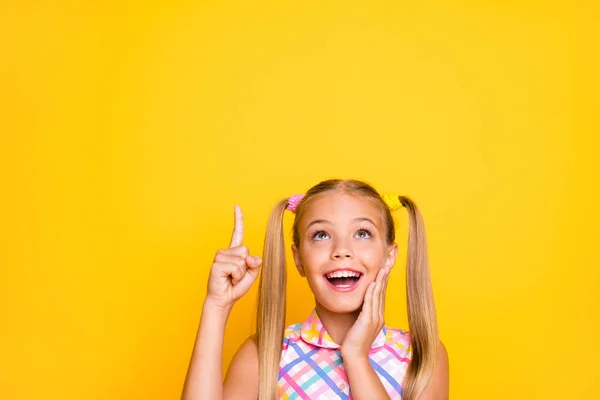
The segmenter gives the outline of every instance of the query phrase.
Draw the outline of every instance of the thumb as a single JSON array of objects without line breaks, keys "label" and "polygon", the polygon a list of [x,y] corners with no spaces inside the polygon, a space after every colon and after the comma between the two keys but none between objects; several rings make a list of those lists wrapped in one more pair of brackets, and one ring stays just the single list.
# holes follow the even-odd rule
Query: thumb
[{"label": "thumb", "polygon": [[253,269],[257,268],[262,264],[262,260],[261,257],[257,256],[246,256],[245,260],[248,267]]},{"label": "thumb", "polygon": [[247,256],[245,259],[247,266],[246,272],[241,280],[233,287],[234,295],[235,297],[239,298],[249,291],[250,288],[256,280],[258,276],[260,271],[259,266],[263,263],[260,257]]},{"label": "thumb", "polygon": [[248,268],[246,272],[254,279],[258,276],[259,270],[260,265],[261,266],[262,262],[262,258],[258,256],[247,256],[245,260],[247,264]]}]

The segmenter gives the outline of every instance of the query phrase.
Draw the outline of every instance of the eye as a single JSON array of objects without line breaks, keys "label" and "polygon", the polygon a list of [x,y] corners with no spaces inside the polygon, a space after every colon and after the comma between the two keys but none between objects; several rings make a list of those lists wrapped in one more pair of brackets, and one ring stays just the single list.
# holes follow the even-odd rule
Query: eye
[{"label": "eye", "polygon": [[329,238],[329,236],[326,232],[322,231],[318,231],[312,236],[313,240],[321,241]]},{"label": "eye", "polygon": [[361,229],[356,233],[356,237],[357,237],[361,239],[368,239],[372,236],[370,231],[366,229]]}]

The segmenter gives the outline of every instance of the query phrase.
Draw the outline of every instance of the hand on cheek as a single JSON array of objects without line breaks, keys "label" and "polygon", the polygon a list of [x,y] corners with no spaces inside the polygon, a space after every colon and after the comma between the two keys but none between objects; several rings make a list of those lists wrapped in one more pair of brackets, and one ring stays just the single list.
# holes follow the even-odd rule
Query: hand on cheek
[{"label": "hand on cheek", "polygon": [[362,310],[356,322],[348,332],[341,347],[342,357],[346,358],[359,357],[368,357],[370,348],[384,325],[385,296],[390,270],[388,267],[384,267],[378,273],[376,280],[369,285],[366,292]]}]

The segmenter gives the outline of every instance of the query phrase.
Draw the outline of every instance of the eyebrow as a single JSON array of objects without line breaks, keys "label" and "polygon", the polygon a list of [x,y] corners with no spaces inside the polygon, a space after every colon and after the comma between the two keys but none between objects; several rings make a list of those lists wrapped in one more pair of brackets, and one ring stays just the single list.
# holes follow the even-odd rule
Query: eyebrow
[{"label": "eyebrow", "polygon": [[362,222],[366,221],[371,223],[372,225],[377,226],[371,219],[364,217],[361,217],[353,219],[353,222]]},{"label": "eyebrow", "polygon": [[[370,222],[373,226],[377,227],[377,226],[371,219],[364,217],[353,218],[352,222]],[[315,224],[321,223],[326,224],[330,224],[331,226],[331,222],[327,220],[321,219],[311,221],[307,226],[306,229]]]},{"label": "eyebrow", "polygon": [[326,224],[331,224],[331,222],[326,220],[321,219],[317,219],[312,221],[308,224],[306,229],[307,229],[311,226],[315,224],[323,223]]}]

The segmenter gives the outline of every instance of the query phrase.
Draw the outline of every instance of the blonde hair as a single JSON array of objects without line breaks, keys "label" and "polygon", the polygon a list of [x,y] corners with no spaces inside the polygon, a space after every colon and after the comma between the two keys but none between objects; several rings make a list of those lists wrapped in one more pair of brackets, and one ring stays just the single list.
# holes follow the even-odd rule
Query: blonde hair
[{"label": "blonde hair", "polygon": [[[417,206],[408,197],[398,196],[398,199],[408,212],[409,224],[406,281],[408,316],[411,347],[411,360],[403,384],[402,400],[416,400],[429,386],[433,373],[439,343],[436,313],[429,271],[425,225]],[[286,314],[286,262],[283,225],[283,218],[289,199],[283,199],[277,203],[269,218],[265,238],[262,272],[260,277],[255,340],[258,348],[259,362],[259,400],[272,400],[277,398],[277,385]],[[386,239],[389,245],[395,242],[395,228],[391,212],[379,193],[367,183],[354,180],[326,180],[312,187],[298,205],[293,226],[293,241],[296,246],[300,246],[298,222],[302,219],[306,206],[320,195],[328,192],[339,191],[368,200],[382,211],[386,227]]]}]

